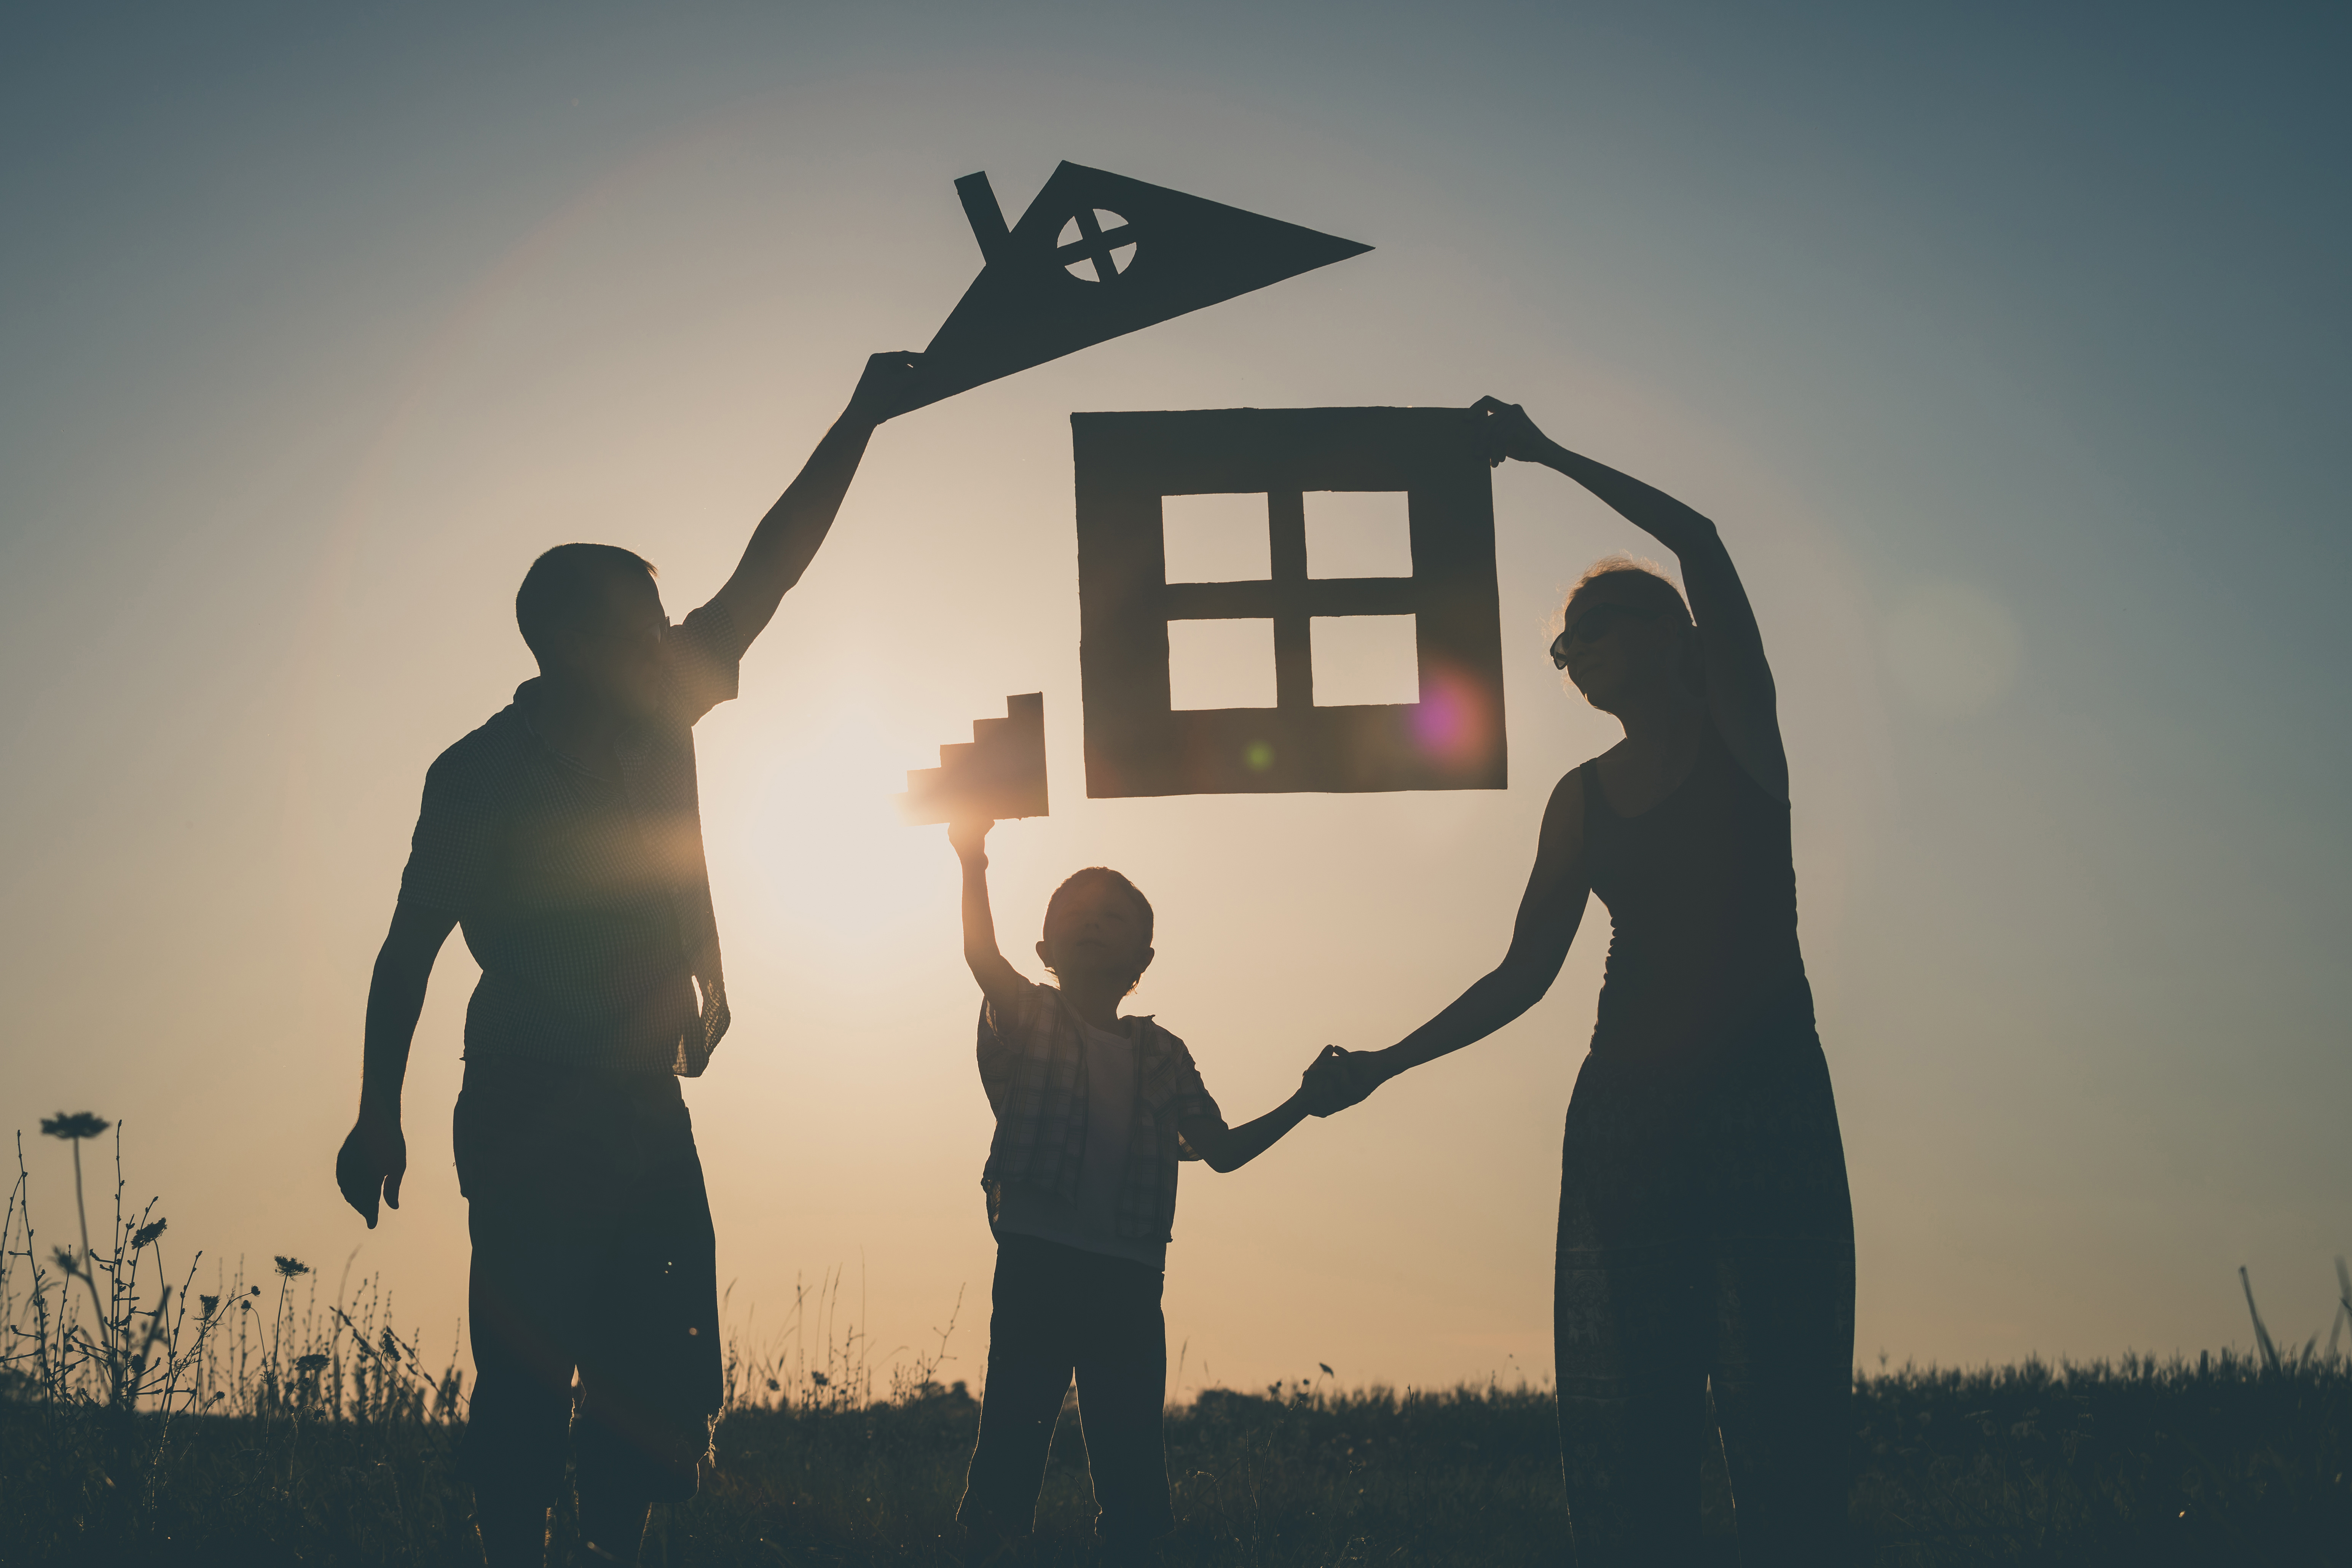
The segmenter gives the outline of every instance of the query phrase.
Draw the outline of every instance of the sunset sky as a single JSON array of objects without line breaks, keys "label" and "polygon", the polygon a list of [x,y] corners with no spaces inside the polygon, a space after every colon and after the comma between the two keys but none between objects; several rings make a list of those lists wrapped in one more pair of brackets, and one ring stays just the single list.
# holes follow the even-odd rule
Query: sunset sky
[{"label": "sunset sky", "polygon": [[[2352,1076],[2341,978],[2352,900],[2347,342],[2347,23],[2314,8],[1806,6],[1192,5],[993,8],[899,5],[19,11],[0,42],[0,1111],[11,1130],[84,1108],[121,1121],[131,1196],[160,1193],[180,1251],[380,1274],[432,1351],[457,1332],[467,1253],[448,1132],[471,961],[454,940],[438,967],[409,1074],[405,1206],[371,1234],[335,1195],[330,1164],[356,1103],[362,1007],[428,763],[532,672],[510,605],[530,558],[572,538],[623,543],[653,559],[673,618],[713,592],[875,350],[922,347],[980,265],[951,181],[983,168],[1012,217],[1065,157],[1372,244],[1373,253],[943,402],[883,428],[824,550],[699,735],[705,828],[736,1023],[706,1077],[688,1084],[737,1323],[772,1331],[801,1279],[845,1268],[884,1359],[961,1315],[945,1375],[978,1379],[992,1252],[977,1177],[989,1136],[943,830],[899,826],[888,796],[1013,692],[1045,692],[1054,814],[999,829],[991,848],[1006,950],[1024,960],[1049,889],[1083,863],[1125,869],[1157,904],[1159,960],[1133,1003],[1184,1037],[1233,1121],[1273,1106],[1322,1044],[1388,1045],[1499,957],[1551,784],[1615,738],[1543,655],[1559,594],[1597,555],[1658,548],[1550,472],[1496,475],[1511,783],[1507,791],[1088,801],[1081,768],[1071,412],[1520,401],[1552,436],[1715,517],[1748,581],[1776,668],[1792,767],[1802,935],[1844,1123],[1860,1239],[1859,1356],[1959,1363],[2247,1343],[2241,1264],[2281,1339],[2326,1332],[2335,1254],[2352,1251]],[[1416,1384],[1546,1376],[1561,1118],[1591,1024],[1607,925],[1596,909],[1551,995],[1517,1025],[1223,1176],[1187,1168],[1169,1267],[1172,1394],[1307,1374]],[[43,1246],[71,1230],[66,1149],[26,1138]]]}]

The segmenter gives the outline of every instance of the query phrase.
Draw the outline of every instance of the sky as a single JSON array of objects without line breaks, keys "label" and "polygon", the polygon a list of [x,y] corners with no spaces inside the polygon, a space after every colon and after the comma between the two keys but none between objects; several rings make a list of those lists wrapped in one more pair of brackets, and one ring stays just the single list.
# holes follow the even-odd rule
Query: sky
[{"label": "sky", "polygon": [[[408,1076],[405,1203],[372,1234],[337,1198],[330,1167],[356,1103],[362,1009],[427,764],[532,673],[509,606],[530,558],[570,538],[624,543],[654,560],[673,617],[709,596],[877,350],[922,347],[979,266],[951,181],[985,169],[1010,216],[1065,157],[1366,242],[1372,253],[948,400],[882,429],[823,552],[698,735],[705,834],[736,1022],[707,1076],[688,1084],[738,1329],[772,1342],[796,1289],[836,1273],[879,1362],[947,1336],[945,1376],[979,1379],[992,1250],[977,1178],[989,1137],[944,832],[898,825],[888,796],[1013,692],[1044,691],[1053,809],[992,839],[997,919],[1020,959],[1057,879],[1089,862],[1127,870],[1157,906],[1159,959],[1133,1002],[1184,1038],[1234,1121],[1270,1109],[1325,1042],[1371,1049],[1403,1036],[1500,957],[1552,783],[1616,738],[1543,656],[1560,592],[1598,555],[1660,549],[1556,474],[1511,467],[1495,475],[1510,784],[1503,791],[1087,800],[1080,761],[1072,411],[1521,402],[1551,436],[1713,516],[1744,573],[1774,662],[1791,763],[1802,938],[1841,1110],[1859,1231],[1858,1358],[1958,1364],[2247,1344],[2242,1265],[2281,1339],[2326,1333],[2352,1178],[2339,950],[2352,909],[2344,454],[2347,336],[2346,19],[2321,7],[1044,6],[708,5],[16,10],[0,75],[0,1110],[21,1131],[43,1245],[68,1235],[71,1166],[37,1119],[86,1109],[121,1121],[124,1180],[212,1269],[285,1255],[383,1283],[431,1350],[458,1336],[466,1236],[447,1137],[471,960],[453,941],[437,967]],[[1225,1175],[1186,1170],[1167,1277],[1172,1394],[1313,1375],[1421,1386],[1547,1376],[1560,1122],[1591,1026],[1606,923],[1596,910],[1549,996],[1517,1024]]]}]

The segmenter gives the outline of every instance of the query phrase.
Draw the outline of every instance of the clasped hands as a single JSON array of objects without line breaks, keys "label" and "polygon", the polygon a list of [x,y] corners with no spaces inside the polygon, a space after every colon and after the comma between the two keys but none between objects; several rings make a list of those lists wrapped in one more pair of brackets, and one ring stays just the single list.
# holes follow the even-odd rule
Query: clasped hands
[{"label": "clasped hands", "polygon": [[1386,1079],[1372,1052],[1353,1052],[1328,1045],[1302,1076],[1300,1098],[1308,1112],[1319,1118],[1328,1117],[1362,1101]]}]

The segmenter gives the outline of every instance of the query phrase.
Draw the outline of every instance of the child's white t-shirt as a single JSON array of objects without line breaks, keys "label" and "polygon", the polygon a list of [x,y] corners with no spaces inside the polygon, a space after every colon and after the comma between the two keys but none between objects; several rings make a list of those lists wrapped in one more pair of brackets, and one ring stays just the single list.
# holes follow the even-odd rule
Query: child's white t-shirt
[{"label": "child's white t-shirt", "polygon": [[1131,1020],[1122,1019],[1118,1033],[1078,1021],[1087,1052],[1087,1100],[1085,1150],[1075,1199],[1047,1189],[1007,1184],[1000,1195],[997,1228],[1163,1268],[1165,1243],[1118,1236],[1114,1219],[1131,1146],[1138,1070]]}]

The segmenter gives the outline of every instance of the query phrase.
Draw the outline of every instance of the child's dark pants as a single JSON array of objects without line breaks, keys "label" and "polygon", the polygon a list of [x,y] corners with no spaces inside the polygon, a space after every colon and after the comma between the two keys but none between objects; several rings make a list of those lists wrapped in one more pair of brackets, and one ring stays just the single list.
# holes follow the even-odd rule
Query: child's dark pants
[{"label": "child's dark pants", "polygon": [[[526,1064],[468,1063],[455,1120],[455,1151],[474,1245],[469,1300],[476,1375],[462,1458],[467,1476],[485,1500],[544,1507],[557,1500],[569,1446],[576,1449],[577,1488],[583,1498],[633,1505],[692,1497],[721,1394],[711,1218],[688,1110],[672,1075],[599,1076]],[[574,1368],[585,1394],[577,1423],[572,1418]]]},{"label": "child's dark pants", "polygon": [[1144,1265],[1007,1232],[999,1237],[983,1410],[958,1521],[975,1531],[1024,1536],[1032,1526],[1056,1418],[1075,1372],[1083,1436],[1097,1508],[1097,1534],[1105,1541],[1133,1542],[1158,1538],[1174,1529],[1160,1434],[1166,1371],[1161,1272]]}]

